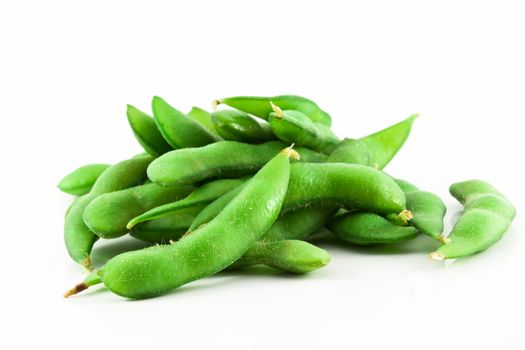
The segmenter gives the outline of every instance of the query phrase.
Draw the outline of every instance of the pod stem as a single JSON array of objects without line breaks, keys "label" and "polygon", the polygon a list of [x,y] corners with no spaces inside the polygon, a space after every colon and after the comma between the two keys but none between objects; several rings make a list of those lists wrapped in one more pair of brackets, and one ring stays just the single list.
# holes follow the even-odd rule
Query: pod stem
[{"label": "pod stem", "polygon": [[213,99],[211,106],[213,111],[216,111],[219,104],[221,104],[221,100],[217,99],[215,99],[214,101]]},{"label": "pod stem", "polygon": [[441,233],[438,237],[438,239],[441,243],[446,244],[450,243],[452,241],[449,238],[442,234]]},{"label": "pod stem", "polygon": [[92,272],[83,281],[64,293],[64,298],[67,298],[73,295],[75,295],[87,289],[91,286],[102,283],[102,281],[100,275],[96,272]]},{"label": "pod stem", "polygon": [[278,119],[282,119],[284,116],[284,114],[281,108],[276,105],[271,101],[270,102],[271,106],[275,114]]},{"label": "pod stem", "polygon": [[88,272],[92,272],[94,269],[94,267],[91,261],[90,256],[87,256],[87,257],[80,261],[80,263]]},{"label": "pod stem", "polygon": [[299,160],[300,158],[300,154],[296,151],[293,148],[295,144],[292,144],[292,145],[282,150],[281,153],[284,154],[289,158],[293,159],[294,160]]},{"label": "pod stem", "polygon": [[429,257],[431,258],[429,259],[436,260],[445,260],[445,256],[442,254],[436,251],[437,252],[430,253]]}]

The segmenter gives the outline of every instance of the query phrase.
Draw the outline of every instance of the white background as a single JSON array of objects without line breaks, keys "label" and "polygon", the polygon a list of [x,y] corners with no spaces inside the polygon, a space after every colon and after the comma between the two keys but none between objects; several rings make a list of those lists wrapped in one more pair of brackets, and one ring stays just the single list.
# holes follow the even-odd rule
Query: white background
[{"label": "white background", "polygon": [[[0,185],[1,227],[0,348],[15,349],[31,346],[77,349],[130,348],[328,349],[333,348],[376,349],[524,349],[525,244],[523,237],[523,166],[525,97],[524,10],[518,1],[374,1],[353,2],[268,1],[191,1],[177,6],[174,1],[85,1],[2,1],[0,7],[0,94],[2,171]],[[333,116],[334,127],[339,136],[360,137],[398,121],[415,112],[422,113],[406,145],[386,171],[441,195],[449,206],[447,228],[462,208],[447,194],[449,184],[476,176],[491,182],[516,204],[519,214],[510,231],[498,245],[483,253],[447,266],[426,258],[436,245],[424,236],[396,248],[362,249],[321,242],[333,255],[332,264],[303,278],[271,272],[222,274],[191,284],[161,298],[129,302],[98,287],[77,297],[64,300],[61,293],[83,278],[81,269],[68,258],[62,239],[63,215],[72,198],[55,189],[59,178],[76,167],[91,162],[116,162],[140,151],[126,122],[125,107],[128,102],[148,111],[152,95],[160,95],[179,109],[188,110],[194,105],[208,108],[213,98],[237,95],[271,95],[292,93],[311,97]],[[95,263],[120,250],[141,246],[128,239],[96,245]]]}]

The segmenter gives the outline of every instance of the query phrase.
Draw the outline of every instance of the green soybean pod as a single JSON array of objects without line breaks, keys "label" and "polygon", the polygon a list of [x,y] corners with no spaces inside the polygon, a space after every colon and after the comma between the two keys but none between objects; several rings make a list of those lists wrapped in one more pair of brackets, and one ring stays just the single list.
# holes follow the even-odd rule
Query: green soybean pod
[{"label": "green soybean pod", "polygon": [[336,148],[340,141],[338,137],[332,132],[330,128],[322,124],[314,122],[301,112],[294,110],[282,110],[270,101],[273,111],[269,116],[268,121],[275,135],[280,139],[286,142],[295,144],[299,146],[303,146],[322,153],[329,154]]},{"label": "green soybean pod", "polygon": [[371,154],[369,149],[367,145],[362,141],[353,139],[345,138],[339,143],[335,149],[331,152],[326,161],[330,163],[339,163],[360,164],[370,166],[372,165]]},{"label": "green soybean pod", "polygon": [[392,223],[383,217],[374,213],[356,212],[350,212],[339,216],[329,223],[327,229],[340,238],[354,244],[363,245],[397,243],[417,237],[417,229],[410,226],[399,226]]},{"label": "green soybean pod", "polygon": [[136,139],[148,154],[156,157],[173,149],[166,141],[163,137],[153,118],[133,106],[128,104],[127,107],[127,117],[130,126]]},{"label": "green soybean pod", "polygon": [[402,121],[387,128],[359,139],[362,142],[367,146],[370,152],[372,166],[378,169],[383,169],[397,153],[403,145],[408,137],[414,121],[419,115],[415,114]]},{"label": "green soybean pod", "polygon": [[403,180],[395,179],[396,183],[402,188],[405,193],[407,205],[407,209],[413,214],[413,217],[408,224],[415,227],[420,232],[432,238],[444,243],[448,239],[443,235],[444,223],[444,217],[446,213],[446,207],[442,200],[438,196],[433,193],[419,190],[417,187]]},{"label": "green soybean pod", "polygon": [[[163,185],[190,184],[213,178],[237,177],[254,173],[264,165],[280,150],[287,146],[284,142],[274,141],[256,145],[247,144],[234,141],[221,141],[203,147],[175,150],[167,153],[156,159],[148,168],[148,176],[152,181]],[[325,160],[326,156],[299,146],[296,150],[301,156],[301,161],[310,162],[320,162]]]},{"label": "green soybean pod", "polygon": [[189,118],[195,121],[207,129],[207,130],[218,138],[220,138],[219,137],[211,119],[211,114],[205,110],[198,107],[192,107],[192,108],[188,114],[188,118]]},{"label": "green soybean pod", "polygon": [[451,185],[450,192],[458,201],[464,205],[464,212],[454,226],[448,237],[449,241],[441,245],[438,250],[430,255],[433,259],[441,260],[464,257],[485,250],[500,240],[508,230],[516,214],[516,209],[504,196],[491,185],[484,181],[480,180],[469,180]]},{"label": "green soybean pod", "polygon": [[310,272],[326,266],[330,262],[331,258],[328,252],[309,243],[299,240],[280,240],[282,241],[262,242],[260,241],[253,244],[251,248],[238,260],[227,269],[234,270],[256,265],[265,265],[285,272],[301,274]]},{"label": "green soybean pod", "polygon": [[[147,211],[143,212],[139,215],[128,216],[127,228],[130,229],[137,224],[146,221],[159,218],[169,214],[177,210],[193,206],[205,204],[209,203],[235,188],[244,183],[245,179],[220,179],[208,183],[198,188],[185,198],[154,207]],[[158,185],[156,186],[163,187]]]},{"label": "green soybean pod", "polygon": [[85,224],[83,218],[83,214],[84,210],[91,201],[99,195],[138,185],[145,179],[147,165],[148,166],[153,158],[147,155],[143,155],[119,162],[111,166],[102,173],[95,183],[91,191],[74,202],[69,209],[65,219],[64,228],[64,239],[67,250],[72,259],[82,265],[89,270],[93,268],[90,258],[90,254],[93,246],[98,238]]},{"label": "green soybean pod", "polygon": [[[160,245],[121,254],[111,259],[98,273],[103,284],[114,293],[124,297],[135,299],[147,298],[159,295],[193,281],[219,272],[240,258],[249,248],[256,241],[266,232],[276,219],[282,206],[290,174],[289,157],[296,157],[296,151],[286,149],[269,161],[252,179],[227,207],[214,219],[205,226],[193,232],[171,245]],[[74,287],[66,296],[74,294],[81,288]]]},{"label": "green soybean pod", "polygon": [[281,96],[265,97],[243,96],[225,98],[214,101],[214,105],[225,104],[229,106],[261,118],[267,120],[272,110],[270,105],[270,101],[282,109],[291,110],[296,110],[305,114],[313,121],[327,126],[331,126],[331,118],[329,114],[321,109],[316,103],[311,100],[304,97],[292,95],[279,95]]},{"label": "green soybean pod", "polygon": [[59,182],[58,187],[60,190],[66,193],[79,196],[88,193],[91,189],[99,176],[111,165],[107,164],[89,164],[80,167],[76,169],[67,175]]},{"label": "green soybean pod", "polygon": [[126,226],[131,219],[153,208],[182,199],[193,191],[194,187],[190,185],[176,186],[163,186],[153,183],[150,184],[141,185],[109,193],[103,194],[92,200],[86,207],[83,213],[83,218],[85,223],[90,230],[101,238],[110,239],[117,238],[129,232]]},{"label": "green soybean pod", "polygon": [[211,113],[211,119],[216,130],[219,135],[226,140],[236,141],[256,144],[271,141],[277,139],[270,127],[267,123],[260,123],[248,114],[238,110],[222,110]]},{"label": "green soybean pod", "polygon": [[404,193],[392,178],[383,172],[370,167],[357,164],[329,163],[292,163],[289,186],[283,207],[284,211],[293,210],[307,205],[320,204],[341,205],[348,209],[358,209],[373,212],[380,214],[406,213],[406,198]]},{"label": "green soybean pod", "polygon": [[151,243],[159,243],[157,244],[168,243],[180,239],[187,231],[191,224],[204,207],[203,205],[180,209],[160,218],[140,223],[133,227],[129,232],[131,236],[140,240]]},{"label": "green soybean pod", "polygon": [[188,118],[188,116],[174,108],[160,97],[154,96],[152,103],[152,107],[154,118],[161,133],[166,141],[175,149],[182,148],[203,146],[220,140],[217,137],[200,124],[192,119]]}]

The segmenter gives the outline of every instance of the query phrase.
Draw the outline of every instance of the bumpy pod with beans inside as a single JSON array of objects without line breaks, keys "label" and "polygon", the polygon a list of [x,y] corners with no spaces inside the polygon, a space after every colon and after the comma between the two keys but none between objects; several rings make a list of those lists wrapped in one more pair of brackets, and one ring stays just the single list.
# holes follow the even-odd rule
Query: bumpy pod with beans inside
[{"label": "bumpy pod with beans inside", "polygon": [[[213,220],[203,227],[186,236],[174,244],[154,246],[142,250],[123,253],[111,259],[98,273],[106,287],[116,294],[125,297],[137,299],[151,297],[162,294],[190,282],[210,275],[222,270],[240,258],[249,248],[256,241],[266,232],[276,219],[282,206],[288,183],[290,171],[289,157],[297,155],[295,151],[287,149],[278,154],[263,167],[225,209]],[[82,289],[81,283],[65,295],[72,295]]]},{"label": "bumpy pod with beans inside", "polygon": [[356,164],[330,163],[292,163],[289,186],[283,207],[284,212],[317,203],[321,204],[340,205],[350,209],[358,209],[383,214],[399,213],[401,215],[407,214],[405,194],[392,178],[386,174],[373,168]]},{"label": "bumpy pod with beans inside", "polygon": [[207,129],[207,130],[218,138],[220,138],[216,131],[211,119],[211,114],[208,112],[198,107],[192,107],[192,108],[188,114],[188,118],[189,118],[195,121]]},{"label": "bumpy pod with beans inside", "polygon": [[63,192],[74,195],[83,195],[89,192],[98,178],[110,165],[108,164],[90,164],[79,167],[67,175],[59,182],[58,187]]},{"label": "bumpy pod with beans inside", "polygon": [[372,165],[371,155],[368,147],[363,141],[352,139],[346,138],[342,140],[328,157],[326,162],[333,163],[339,163],[360,164],[370,166]]},{"label": "bumpy pod with beans inside", "polygon": [[146,152],[156,157],[173,149],[166,141],[163,137],[152,117],[136,108],[128,104],[127,109],[127,116],[129,124],[137,140]]},{"label": "bumpy pod with beans inside", "polygon": [[359,212],[358,213],[350,212],[337,216],[334,220],[328,224],[327,228],[338,237],[354,244],[363,245],[397,243],[417,237],[417,231],[414,227],[408,226],[404,227],[394,224],[378,214]]},{"label": "bumpy pod with beans inside", "polygon": [[446,207],[442,200],[438,196],[433,193],[419,190],[417,187],[403,180],[395,179],[396,183],[402,188],[405,193],[407,204],[407,209],[412,212],[413,216],[408,225],[414,226],[420,232],[442,242],[446,242],[448,240],[443,236],[444,218],[446,211]]},{"label": "bumpy pod with beans inside", "polygon": [[77,262],[81,264],[86,268],[92,270],[92,265],[90,259],[90,254],[93,246],[98,238],[85,224],[83,218],[83,213],[88,204],[100,194],[116,191],[140,184],[145,178],[147,167],[153,159],[150,155],[142,155],[118,163],[105,170],[97,180],[90,192],[73,203],[69,209],[65,219],[64,230],[64,239],[69,255]]},{"label": "bumpy pod with beans inside", "polygon": [[383,169],[397,153],[403,145],[408,137],[414,121],[417,117],[417,115],[412,115],[406,119],[385,129],[359,139],[363,143],[367,146],[370,152],[371,162],[372,166],[378,169]]},{"label": "bumpy pod with beans inside", "polygon": [[328,252],[309,243],[299,240],[283,240],[279,241],[265,242],[260,241],[253,244],[251,248],[238,260],[227,269],[234,270],[256,265],[266,265],[290,273],[307,273],[325,266],[330,262],[330,256]]},{"label": "bumpy pod with beans inside", "polygon": [[288,95],[280,95],[282,96],[264,97],[242,96],[225,98],[214,101],[214,105],[225,104],[229,106],[261,118],[267,120],[272,110],[270,105],[270,101],[282,109],[291,110],[296,110],[305,114],[313,121],[327,126],[331,126],[331,118],[329,114],[324,111],[313,101],[300,96]]},{"label": "bumpy pod with beans inside", "polygon": [[177,240],[183,236],[187,231],[197,215],[198,215],[205,206],[199,205],[201,206],[196,206],[180,209],[160,218],[144,222],[137,225],[132,228],[129,233],[134,238],[151,243],[168,243]]},{"label": "bumpy pod with beans inside", "polygon": [[150,209],[157,207],[166,203],[171,203],[185,197],[195,189],[192,185],[174,186],[163,186],[153,183],[141,185],[114,192],[103,194],[92,200],[89,205],[85,208],[83,215],[84,222],[92,232],[102,238],[109,239],[117,238],[127,233],[128,229],[126,226],[130,220]]},{"label": "bumpy pod with beans inside", "polygon": [[322,124],[313,122],[304,114],[298,111],[292,110],[282,110],[277,106],[271,103],[273,110],[269,117],[268,121],[275,135],[283,141],[310,148],[321,153],[329,154],[336,148],[340,141],[336,135],[332,132],[330,128]]},{"label": "bumpy pod with beans inside", "polygon": [[268,123],[260,123],[248,114],[238,110],[222,110],[211,113],[211,119],[216,130],[219,135],[226,140],[236,141],[256,144],[276,140],[277,138],[272,131]]},{"label": "bumpy pod with beans inside", "polygon": [[435,252],[431,254],[431,258],[440,260],[464,257],[479,252],[488,248],[495,243],[500,240],[507,231],[516,214],[516,209],[502,194],[489,184],[481,180],[469,180],[451,185],[450,192],[458,201],[464,205],[464,212],[456,223],[448,237],[449,242],[444,244]]},{"label": "bumpy pod with beans inside", "polygon": [[219,139],[200,124],[192,119],[188,118],[188,116],[174,108],[160,97],[154,96],[152,103],[152,108],[155,121],[161,133],[166,141],[174,148],[199,147],[218,141]]},{"label": "bumpy pod with beans inside", "polygon": [[[187,197],[176,201],[172,201],[166,204],[151,208],[147,212],[142,211],[140,215],[130,216],[128,214],[127,228],[130,229],[137,224],[146,221],[162,217],[180,209],[186,208],[199,205],[207,204],[213,201],[244,183],[246,179],[220,179],[218,180],[212,181],[198,188]],[[162,187],[166,189],[170,187]]]},{"label": "bumpy pod with beans inside", "polygon": [[[203,147],[183,149],[171,151],[156,159],[148,168],[148,177],[154,182],[166,185],[189,184],[216,177],[226,178],[236,177],[254,173],[269,161],[280,150],[287,146],[278,140],[256,145],[247,144],[234,141],[221,141]],[[301,161],[310,162],[321,162],[325,160],[326,156],[298,146],[297,151],[301,156]]]}]

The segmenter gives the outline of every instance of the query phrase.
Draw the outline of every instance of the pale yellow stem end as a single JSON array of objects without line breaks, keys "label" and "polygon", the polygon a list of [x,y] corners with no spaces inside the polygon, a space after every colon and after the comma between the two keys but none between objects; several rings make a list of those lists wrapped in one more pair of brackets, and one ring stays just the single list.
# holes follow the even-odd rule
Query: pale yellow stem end
[{"label": "pale yellow stem end", "polygon": [[274,103],[270,101],[271,106],[277,118],[282,119],[284,116],[284,114],[281,108],[274,104]]},{"label": "pale yellow stem end", "polygon": [[432,252],[434,253],[430,253],[429,257],[431,258],[429,259],[436,260],[444,260],[445,258],[446,257],[442,254],[438,252]]}]

